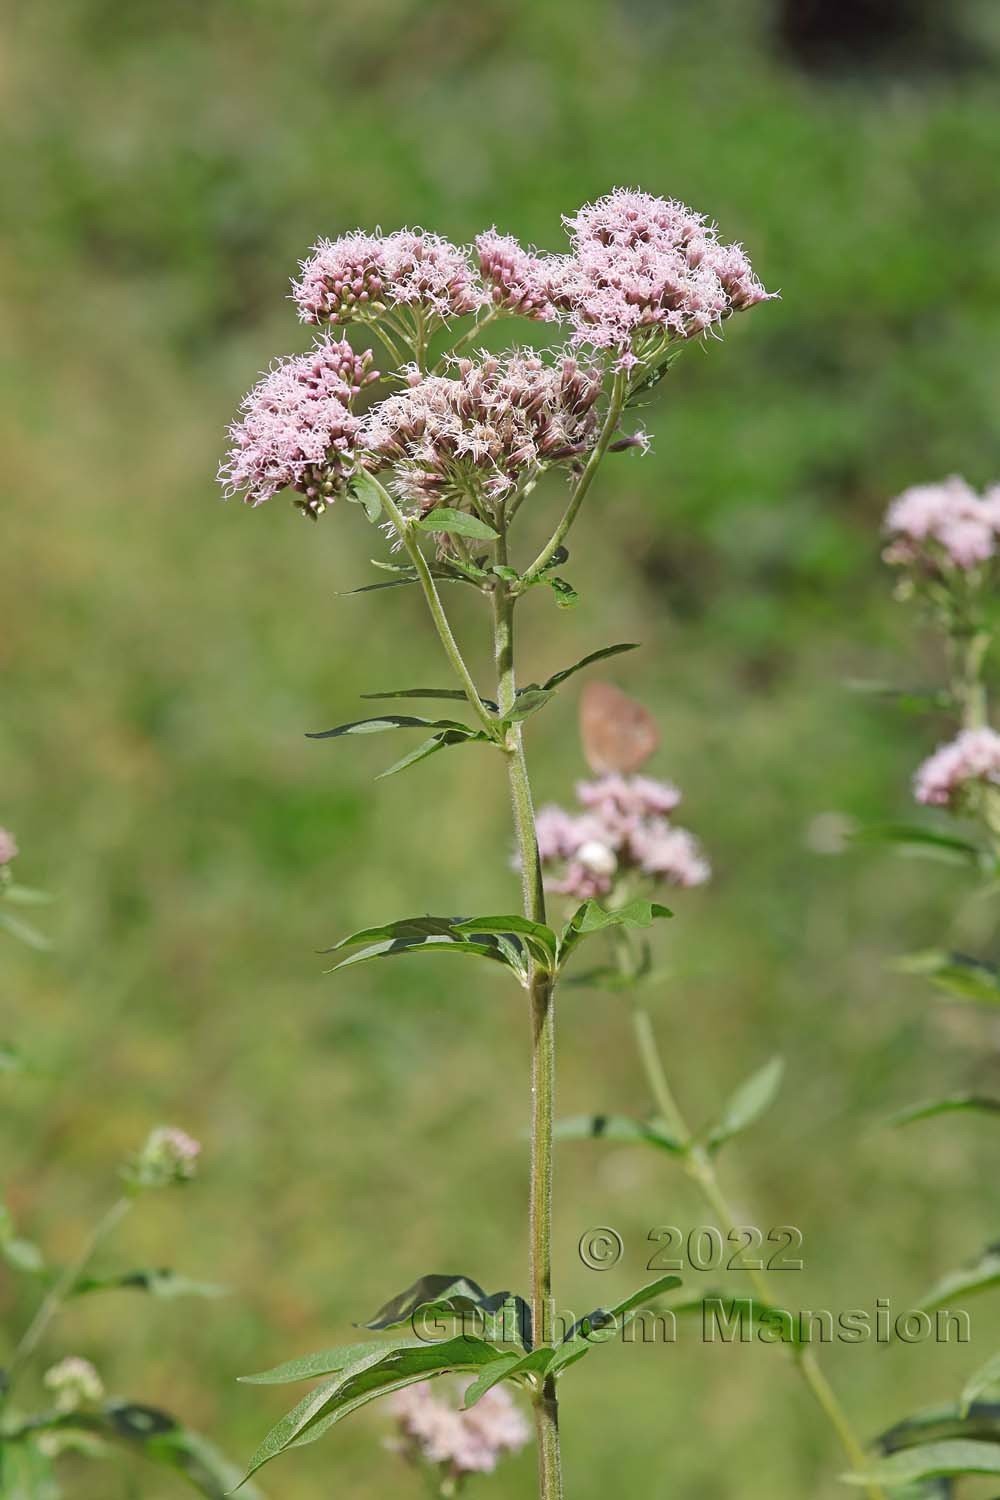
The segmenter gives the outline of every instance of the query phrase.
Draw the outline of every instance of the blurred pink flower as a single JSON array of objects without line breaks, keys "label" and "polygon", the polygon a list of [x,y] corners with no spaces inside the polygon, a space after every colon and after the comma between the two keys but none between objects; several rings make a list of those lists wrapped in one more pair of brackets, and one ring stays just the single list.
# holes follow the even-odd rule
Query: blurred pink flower
[{"label": "blurred pink flower", "polygon": [[13,834],[4,828],[0,828],[0,867],[8,864],[18,855],[19,851],[18,845]]},{"label": "blurred pink flower", "polygon": [[322,339],[308,353],[279,360],[241,402],[242,417],[229,428],[233,444],[218,472],[227,495],[243,493],[246,503],[258,506],[286,487],[304,496],[298,505],[315,519],[343,489],[353,467],[353,456],[360,423],[349,407],[366,384],[378,378],[371,350],[357,356],[348,343]]},{"label": "blurred pink flower", "polygon": [[132,1169],[132,1175],[142,1186],[155,1187],[184,1182],[194,1177],[202,1148],[201,1143],[178,1127],[162,1126],[152,1130]]},{"label": "blurred pink flower", "polygon": [[433,1396],[430,1382],[423,1382],[403,1389],[391,1398],[391,1407],[403,1439],[403,1452],[443,1467],[450,1476],[493,1472],[502,1454],[518,1452],[530,1439],[530,1427],[503,1386],[496,1386],[469,1410],[458,1409]]},{"label": "blurred pink flower", "polygon": [[884,525],[890,542],[882,555],[887,563],[908,565],[923,559],[934,561],[941,560],[965,572],[989,560],[995,554],[997,534],[1000,530],[1000,488],[994,487],[981,498],[961,476],[953,475],[938,483],[914,486],[901,493],[888,507]]},{"label": "blurred pink flower", "polygon": [[914,796],[918,802],[931,805],[954,805],[965,786],[972,782],[1000,785],[1000,736],[989,727],[964,730],[952,741],[942,746],[919,767],[914,778]]}]

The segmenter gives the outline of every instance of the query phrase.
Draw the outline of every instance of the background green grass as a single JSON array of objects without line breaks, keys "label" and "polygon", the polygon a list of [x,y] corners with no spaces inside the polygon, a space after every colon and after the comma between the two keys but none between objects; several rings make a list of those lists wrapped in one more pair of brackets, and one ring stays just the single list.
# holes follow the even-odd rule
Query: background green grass
[{"label": "background green grass", "polygon": [[[949,7],[966,59],[943,66],[937,46],[806,72],[777,45],[771,4],[588,0],[344,0],[56,2],[8,8],[3,137],[2,473],[7,502],[0,562],[0,820],[19,834],[21,879],[57,890],[50,957],[3,945],[2,1028],[38,1065],[4,1088],[2,1168],[14,1212],[54,1258],[71,1254],[114,1186],[115,1165],[155,1122],[177,1121],[206,1142],[199,1185],[148,1203],[106,1263],[166,1263],[234,1288],[224,1303],[94,1301],[69,1313],[48,1348],[93,1356],[116,1392],[170,1407],[245,1458],[284,1396],[235,1386],[234,1376],[348,1337],[353,1322],[424,1270],[464,1270],[489,1285],[525,1285],[526,1022],[521,998],[493,976],[432,960],[324,978],[315,950],[369,920],[424,910],[502,910],[515,902],[505,793],[493,764],[474,747],[373,786],[397,742],[308,743],[302,733],[355,715],[358,693],[442,675],[411,591],[338,598],[371,577],[372,538],[358,509],[342,507],[313,529],[278,500],[255,514],[220,502],[212,479],[235,402],[271,357],[309,342],[285,298],[296,260],[319,234],[416,222],[464,240],[489,223],[557,249],[560,215],[620,182],[680,197],[716,218],[783,297],[679,362],[654,413],[655,453],[610,462],[566,569],[583,597],[574,613],[533,595],[521,631],[528,673],[550,671],[613,639],[645,643],[608,673],[656,709],[665,742],[652,770],[677,778],[718,873],[657,940],[677,977],[655,997],[661,1035],[684,1105],[703,1118],[741,1076],[779,1050],[790,1064],[779,1106],[725,1160],[733,1195],[748,1222],[802,1226],[806,1264],[787,1296],[815,1308],[908,1302],[997,1232],[996,1147],[988,1121],[954,1118],[886,1133],[885,1114],[928,1093],[997,1082],[996,1026],[885,970],[896,953],[938,940],[963,887],[942,867],[813,852],[815,818],[831,811],[868,821],[906,811],[910,770],[940,732],[850,694],[848,677],[933,680],[941,662],[896,604],[877,554],[880,512],[898,487],[958,469],[979,485],[1000,475],[1000,225],[996,16],[987,5]],[[563,1407],[567,1479],[574,1500],[619,1493],[655,1497],[834,1496],[841,1459],[779,1350],[701,1348],[692,1336],[673,1349],[607,1349],[567,1377]],[[558,1157],[556,1252],[560,1300],[581,1312],[642,1280],[652,1225],[706,1222],[689,1188],[654,1154],[567,1144]],[[925,1400],[949,1396],[1000,1335],[995,1308],[980,1302],[972,1349],[835,1347],[827,1366],[866,1435]],[[560,1012],[560,1111],[646,1108],[618,1001],[568,990]],[[374,1409],[268,1475],[272,1497],[419,1493],[379,1444],[386,1425]],[[537,796],[560,799],[581,770],[572,691],[529,727]],[[627,1253],[606,1276],[581,1266],[575,1244],[592,1223],[618,1227]],[[531,1493],[528,1453],[491,1481],[497,1498]],[[485,627],[462,597],[455,611],[485,674]],[[29,1310],[21,1288],[1,1282],[0,1311],[14,1333]],[[72,1494],[107,1496],[107,1475],[71,1470]],[[155,1500],[178,1492],[168,1477],[143,1472],[136,1492]],[[984,908],[971,909],[963,939],[987,943]]]}]

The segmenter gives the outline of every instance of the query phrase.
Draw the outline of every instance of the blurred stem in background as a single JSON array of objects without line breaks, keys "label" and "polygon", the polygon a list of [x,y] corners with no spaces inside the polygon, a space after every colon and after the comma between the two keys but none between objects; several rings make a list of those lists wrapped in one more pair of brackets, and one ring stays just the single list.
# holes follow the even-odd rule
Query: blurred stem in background
[{"label": "blurred stem in background", "polygon": [[[683,1168],[719,1220],[719,1228],[726,1234],[737,1228],[739,1222],[719,1181],[711,1155],[689,1127],[670,1086],[656,1039],[650,1014],[638,999],[636,961],[627,935],[619,927],[614,937],[617,966],[631,993],[632,1023],[637,1051],[650,1094],[666,1128],[678,1143]],[[862,1474],[871,1466],[847,1416],[811,1350],[792,1347],[792,1360],[836,1435],[855,1473]],[[764,1271],[746,1267],[753,1288],[767,1307],[781,1306]],[[886,1500],[880,1486],[870,1482],[863,1487],[870,1500]]]}]

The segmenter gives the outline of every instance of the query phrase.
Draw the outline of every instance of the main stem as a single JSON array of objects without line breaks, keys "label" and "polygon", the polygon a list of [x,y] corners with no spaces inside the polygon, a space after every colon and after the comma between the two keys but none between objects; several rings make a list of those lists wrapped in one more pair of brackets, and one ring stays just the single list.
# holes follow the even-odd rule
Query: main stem
[{"label": "main stem", "polygon": [[[529,1222],[532,1329],[535,1342],[546,1340],[551,1322],[552,1296],[551,1260],[555,1029],[554,976],[533,961],[530,980],[531,1050],[531,1144]],[[524,915],[532,921],[545,922],[546,910],[530,785],[523,746],[522,727],[518,722],[510,726],[504,748],[521,872]],[[534,1402],[541,1500],[562,1500],[563,1490],[556,1382],[553,1376],[545,1377]],[[513,637],[514,598],[500,578],[493,593],[494,651],[501,718],[513,707],[516,690]],[[498,561],[506,562],[505,535],[498,544]]]},{"label": "main stem", "polygon": [[[682,1146],[686,1170],[727,1232],[736,1227],[737,1219],[721,1186],[711,1156],[693,1136],[672,1092],[663,1065],[648,1011],[634,1002],[632,1017],[637,1048],[647,1082],[657,1108],[668,1128]],[[866,1456],[837,1397],[810,1349],[792,1353],[795,1365],[837,1436],[854,1472],[863,1474],[869,1466]],[[762,1270],[748,1268],[748,1275],[760,1298],[769,1306],[776,1305],[772,1285]],[[884,1500],[883,1491],[873,1482],[864,1486],[870,1500]]]}]

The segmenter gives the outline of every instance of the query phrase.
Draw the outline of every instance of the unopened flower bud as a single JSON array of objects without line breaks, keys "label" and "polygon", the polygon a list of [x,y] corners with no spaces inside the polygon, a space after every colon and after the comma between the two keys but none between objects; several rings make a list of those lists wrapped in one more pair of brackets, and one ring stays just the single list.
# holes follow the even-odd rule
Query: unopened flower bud
[{"label": "unopened flower bud", "polygon": [[195,1174],[197,1161],[201,1151],[200,1143],[182,1130],[175,1127],[164,1126],[153,1129],[142,1150],[127,1167],[126,1174],[138,1187],[160,1187],[189,1181]]}]

